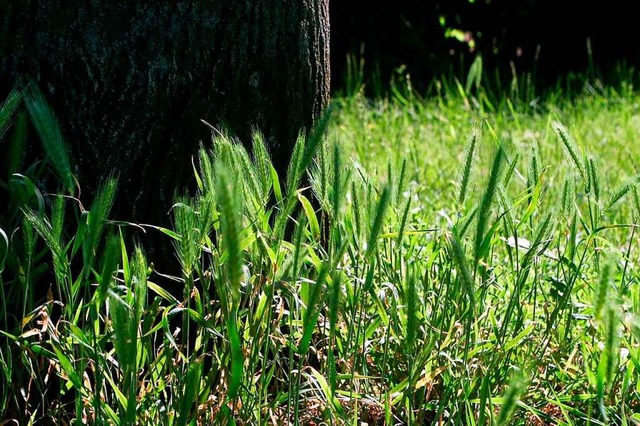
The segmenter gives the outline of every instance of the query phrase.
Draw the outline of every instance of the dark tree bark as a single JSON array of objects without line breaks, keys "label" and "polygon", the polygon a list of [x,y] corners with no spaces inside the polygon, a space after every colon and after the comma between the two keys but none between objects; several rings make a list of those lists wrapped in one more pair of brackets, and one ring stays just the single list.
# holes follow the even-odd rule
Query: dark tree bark
[{"label": "dark tree bark", "polygon": [[112,171],[120,176],[116,213],[118,218],[166,225],[174,195],[192,181],[191,156],[196,153],[200,142],[209,143],[210,132],[201,119],[229,132],[244,141],[249,141],[252,130],[258,129],[266,136],[277,169],[284,174],[294,142],[300,131],[309,131],[327,104],[329,95],[329,45],[328,0],[175,0],[170,2],[110,0],[77,1],[55,0],[23,0],[15,2],[0,2],[0,95],[6,95],[18,78],[37,83],[58,117],[69,145],[84,200],[90,200],[98,184]]},{"label": "dark tree bark", "polygon": [[[327,104],[329,95],[329,43],[328,0],[6,0],[0,2],[0,103],[20,80],[37,85],[57,116],[70,149],[71,157],[81,189],[81,201],[88,206],[101,182],[111,173],[119,175],[119,187],[112,218],[166,226],[170,225],[169,211],[176,193],[183,193],[193,181],[192,157],[203,141],[206,147],[210,142],[210,129],[201,123],[202,119],[248,143],[253,129],[260,130],[266,137],[277,169],[284,175],[298,132],[309,131]],[[180,272],[169,239],[159,233],[148,233],[142,240],[152,261],[165,273]],[[36,151],[25,160],[25,169],[35,160],[41,160],[44,153]],[[30,131],[30,147],[40,146],[34,131]],[[0,185],[0,219],[6,206]],[[28,412],[23,406],[15,414]],[[49,285],[41,285],[43,293]]]}]

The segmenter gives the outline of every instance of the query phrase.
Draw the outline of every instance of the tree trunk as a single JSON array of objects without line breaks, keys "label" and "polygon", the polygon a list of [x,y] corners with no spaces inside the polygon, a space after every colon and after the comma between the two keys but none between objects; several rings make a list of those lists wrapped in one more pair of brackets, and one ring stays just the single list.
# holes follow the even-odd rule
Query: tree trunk
[{"label": "tree trunk", "polygon": [[192,180],[191,157],[197,152],[200,142],[209,143],[210,131],[200,120],[204,120],[248,143],[253,129],[259,129],[266,136],[277,170],[284,174],[297,134],[310,129],[327,104],[329,95],[329,45],[328,0],[175,0],[170,2],[94,0],[89,2],[54,0],[23,0],[15,2],[0,2],[0,95],[6,95],[19,77],[38,84],[58,117],[69,146],[84,201],[91,200],[98,184],[111,172],[119,174],[119,189],[115,214],[122,219],[166,225],[168,221],[167,213],[177,191],[182,192]]}]

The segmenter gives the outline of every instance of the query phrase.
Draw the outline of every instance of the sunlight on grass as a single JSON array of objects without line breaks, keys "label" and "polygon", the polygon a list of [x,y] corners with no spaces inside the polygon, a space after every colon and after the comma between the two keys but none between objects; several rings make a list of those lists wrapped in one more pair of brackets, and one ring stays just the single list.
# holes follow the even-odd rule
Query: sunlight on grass
[{"label": "sunlight on grass", "polygon": [[[500,105],[453,90],[432,98],[418,99],[407,93],[371,101],[357,94],[334,99],[334,113],[317,134],[298,141],[287,176],[277,176],[261,135],[254,136],[251,154],[230,138],[217,135],[194,161],[198,194],[177,199],[172,209],[173,229],[148,227],[148,232],[162,232],[173,241],[180,274],[170,277],[168,265],[153,265],[140,247],[127,241],[130,224],[108,220],[116,184],[109,179],[87,211],[74,198],[41,194],[26,175],[14,175],[4,186],[21,185],[13,215],[0,223],[1,382],[0,419],[62,423],[76,420],[94,424],[425,424],[629,424],[640,421],[640,333],[637,230],[640,208],[637,139],[640,135],[639,98],[631,94],[589,93],[567,102],[529,104],[507,99]],[[16,95],[2,106],[4,130],[19,99]],[[58,135],[50,112],[31,106],[32,114],[46,114],[47,134]],[[60,173],[68,186],[67,164]]]}]

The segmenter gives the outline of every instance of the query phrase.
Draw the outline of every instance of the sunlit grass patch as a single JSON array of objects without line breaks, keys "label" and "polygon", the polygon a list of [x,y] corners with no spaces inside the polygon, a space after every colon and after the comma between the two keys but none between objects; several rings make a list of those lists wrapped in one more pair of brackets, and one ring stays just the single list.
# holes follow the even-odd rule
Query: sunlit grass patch
[{"label": "sunlit grass patch", "polygon": [[[263,139],[256,133],[250,153],[231,138],[218,135],[193,159],[197,194],[174,200],[171,230],[146,225],[147,232],[161,232],[172,241],[180,273],[168,277],[166,265],[157,265],[126,237],[131,224],[108,220],[116,185],[108,179],[87,211],[71,196],[41,194],[26,174],[13,177],[23,190],[14,215],[0,223],[1,382],[0,418],[39,423],[82,421],[97,424],[376,424],[607,424],[640,419],[640,337],[637,228],[640,209],[636,144],[626,143],[640,135],[635,96],[605,93],[531,110],[447,95],[426,100],[403,96],[371,101],[358,96],[333,100],[335,111],[324,132],[299,140],[286,176],[276,174]],[[13,116],[13,98],[2,106],[5,126]],[[57,136],[54,118],[45,110],[49,132]]]}]

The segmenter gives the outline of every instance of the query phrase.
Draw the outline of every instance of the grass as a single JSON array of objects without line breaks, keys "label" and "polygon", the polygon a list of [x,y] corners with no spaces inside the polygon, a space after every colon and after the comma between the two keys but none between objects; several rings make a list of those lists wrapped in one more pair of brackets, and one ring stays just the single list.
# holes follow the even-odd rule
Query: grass
[{"label": "grass", "polygon": [[[385,99],[367,100],[356,91],[334,100],[334,112],[324,131],[298,141],[287,176],[276,176],[262,139],[256,134],[251,155],[225,136],[217,136],[195,161],[196,196],[175,200],[172,229],[147,228],[172,240],[182,273],[172,278],[126,238],[129,225],[108,221],[115,185],[109,179],[87,211],[71,196],[41,194],[27,174],[14,175],[1,183],[17,200],[0,231],[0,367],[0,419],[21,424],[332,424],[599,425],[640,423],[640,300],[637,231],[640,209],[637,138],[640,133],[639,97],[624,84],[617,90],[586,86],[584,93],[568,99],[554,93],[533,103],[513,91],[489,96],[480,88],[443,81],[436,96],[420,98],[404,87]],[[53,115],[37,96],[27,96],[27,106],[41,135],[58,136]],[[22,95],[16,94],[2,106],[0,129],[7,129]],[[55,169],[68,191],[71,180],[66,162]],[[306,172],[311,187],[299,187]],[[52,147],[58,157],[66,151]]]}]

